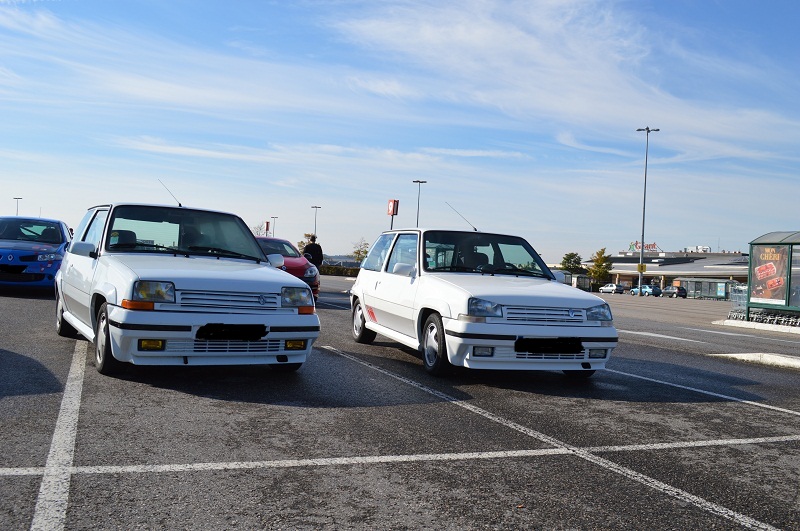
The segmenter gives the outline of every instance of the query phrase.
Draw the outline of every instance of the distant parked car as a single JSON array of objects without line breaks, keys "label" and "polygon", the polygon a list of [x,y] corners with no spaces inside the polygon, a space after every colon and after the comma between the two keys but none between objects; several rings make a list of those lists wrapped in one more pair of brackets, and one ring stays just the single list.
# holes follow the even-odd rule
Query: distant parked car
[{"label": "distant parked car", "polygon": [[[658,286],[652,285],[642,285],[641,287],[643,296],[656,296],[656,297],[661,295],[662,291]],[[639,287],[635,287],[631,289],[630,294],[634,296],[639,296]]]},{"label": "distant parked car", "polygon": [[0,286],[53,287],[55,276],[60,267],[65,250],[72,236],[65,222],[50,219],[19,217],[0,217]]},{"label": "distant parked car", "polygon": [[315,300],[318,299],[320,287],[320,273],[317,267],[309,261],[309,255],[302,255],[300,252],[293,244],[286,240],[270,237],[260,236],[256,238],[265,255],[276,254],[281,254],[284,258],[284,265],[280,268],[306,282],[312,290]]},{"label": "distant parked car", "polygon": [[661,296],[664,297],[677,298],[675,297],[687,298],[687,292],[685,288],[681,286],[666,286],[662,291]]},{"label": "distant parked car", "polygon": [[624,293],[624,286],[620,284],[608,283],[597,290],[601,293],[613,293],[611,294],[617,293],[621,294]]}]

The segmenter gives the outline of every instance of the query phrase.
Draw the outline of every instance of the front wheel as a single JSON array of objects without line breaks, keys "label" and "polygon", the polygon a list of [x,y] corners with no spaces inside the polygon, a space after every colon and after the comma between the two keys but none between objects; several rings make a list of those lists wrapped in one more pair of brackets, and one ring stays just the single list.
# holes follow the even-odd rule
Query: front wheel
[{"label": "front wheel", "polygon": [[98,311],[95,334],[95,365],[98,372],[104,375],[111,375],[120,372],[123,366],[122,363],[113,356],[109,332],[107,303],[103,303]]},{"label": "front wheel", "polygon": [[447,350],[445,338],[445,334],[441,318],[438,314],[432,313],[426,320],[423,331],[423,342],[422,346],[423,350],[422,354],[424,367],[429,374],[436,376],[441,376],[447,374],[452,367],[447,356]]},{"label": "front wheel", "polygon": [[357,343],[368,344],[372,343],[376,337],[377,334],[373,331],[366,328],[363,307],[359,299],[355,299],[352,312],[352,334],[354,339]]}]

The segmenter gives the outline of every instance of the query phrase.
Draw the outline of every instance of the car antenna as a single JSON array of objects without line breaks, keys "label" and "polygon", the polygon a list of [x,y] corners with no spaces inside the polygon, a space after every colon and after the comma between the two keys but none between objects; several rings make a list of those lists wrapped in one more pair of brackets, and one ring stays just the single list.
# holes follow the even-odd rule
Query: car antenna
[{"label": "car antenna", "polygon": [[473,225],[451,205],[447,202],[444,202],[452,209],[473,228],[473,230],[477,232],[479,230]]},{"label": "car antenna", "polygon": [[172,193],[163,182],[159,179],[158,180],[162,185],[168,192],[178,204],[179,207],[182,207],[182,204],[180,202]]}]

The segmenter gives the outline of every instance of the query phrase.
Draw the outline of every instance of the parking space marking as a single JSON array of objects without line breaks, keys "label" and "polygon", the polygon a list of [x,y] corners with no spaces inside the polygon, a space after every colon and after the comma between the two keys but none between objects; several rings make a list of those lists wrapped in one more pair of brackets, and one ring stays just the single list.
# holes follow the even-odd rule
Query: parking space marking
[{"label": "parking space marking", "polygon": [[605,371],[629,377],[643,380],[664,385],[694,392],[727,400],[746,404],[761,408],[797,416],[800,416],[800,411],[791,410],[757,402],[743,399],[710,391],[652,378],[606,368]]},{"label": "parking space marking", "polygon": [[61,404],[34,511],[31,527],[33,531],[63,529],[66,516],[79,413],[86,361],[87,343],[82,341],[76,341],[73,358],[65,386]]},{"label": "parking space marking", "polygon": [[[42,475],[42,480],[31,526],[32,530],[63,529],[67,510],[71,476],[77,474],[149,473],[326,466],[433,461],[444,461],[536,457],[558,455],[572,455],[713,514],[723,517],[749,529],[776,529],[767,524],[704,499],[596,455],[605,452],[645,451],[683,448],[778,443],[800,441],[800,435],[792,435],[739,439],[672,442],[596,447],[577,447],[499,416],[418,382],[387,370],[329,346],[321,348],[367,367],[466,410],[552,446],[544,449],[433,454],[387,455],[239,462],[199,463],[163,465],[99,466],[72,466],[74,454],[88,343],[80,341],[76,345],[48,457],[44,467],[0,468],[0,476]],[[794,415],[800,415],[799,412],[624,372],[606,369],[610,372]]]},{"label": "parking space marking", "polygon": [[[732,336],[747,337],[761,340],[765,340],[764,336],[760,336],[756,335],[730,332],[726,332],[715,330],[700,329],[687,327],[682,327],[683,329],[713,334]],[[770,337],[768,342],[779,342],[793,344],[800,344],[800,341],[795,341],[782,339],[778,339]]]},{"label": "parking space marking", "polygon": [[594,454],[591,451],[574,446],[500,416],[429,387],[421,383],[399,375],[329,346],[321,346],[325,349],[413,387],[518,432],[560,449],[611,472],[612,472],[715,515],[723,517],[749,529],[777,529],[768,524],[709,501],[678,488]]},{"label": "parking space marking", "polygon": [[678,337],[646,332],[632,331],[617,329],[618,332],[623,333],[653,337],[659,338],[690,342],[701,343],[705,343],[707,342]]}]

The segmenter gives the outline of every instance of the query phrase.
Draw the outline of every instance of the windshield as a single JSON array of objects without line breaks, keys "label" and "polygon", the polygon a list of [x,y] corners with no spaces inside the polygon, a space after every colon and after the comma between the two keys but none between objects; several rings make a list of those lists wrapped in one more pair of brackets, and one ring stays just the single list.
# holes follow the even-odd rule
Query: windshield
[{"label": "windshield", "polygon": [[424,240],[425,262],[424,267],[425,271],[452,271],[475,272],[486,274],[505,274],[523,276],[539,276],[554,279],[553,275],[533,248],[523,238],[505,235],[454,231],[430,231],[425,233]]},{"label": "windshield", "polygon": [[57,223],[35,219],[0,218],[0,239],[5,240],[27,241],[50,244],[60,244],[64,242],[64,236]]},{"label": "windshield", "polygon": [[258,242],[265,255],[275,254],[279,254],[285,257],[292,258],[296,258],[300,257],[299,252],[294,248],[290,242],[283,240],[258,238]]},{"label": "windshield", "polygon": [[156,252],[170,252],[183,254],[225,256],[244,258],[263,258],[261,251],[253,235],[241,219],[231,214],[175,207],[124,205],[113,210],[105,247],[108,251],[149,253]]}]

